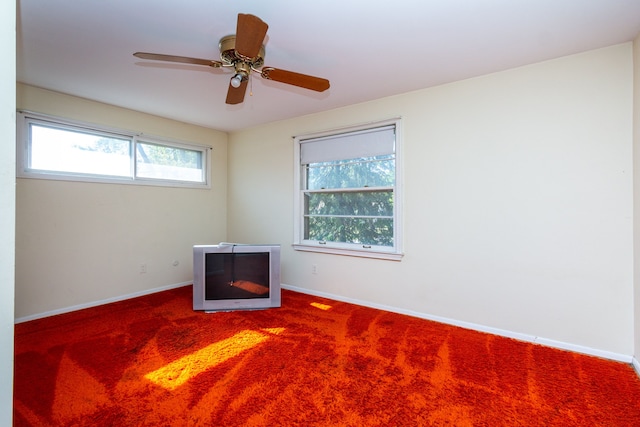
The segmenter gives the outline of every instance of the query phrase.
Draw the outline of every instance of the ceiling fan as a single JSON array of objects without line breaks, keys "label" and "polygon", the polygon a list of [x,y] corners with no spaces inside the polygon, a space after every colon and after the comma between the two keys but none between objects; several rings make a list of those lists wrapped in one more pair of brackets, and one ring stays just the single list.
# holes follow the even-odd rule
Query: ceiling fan
[{"label": "ceiling fan", "polygon": [[270,67],[264,67],[265,50],[263,42],[269,26],[259,18],[250,14],[238,14],[236,34],[223,37],[219,43],[220,61],[162,54],[143,52],[137,52],[133,55],[142,59],[164,61],[209,66],[215,68],[228,67],[234,69],[234,75],[231,77],[226,99],[226,104],[238,104],[243,102],[249,78],[252,71],[260,74],[262,78],[320,92],[327,90],[331,83],[326,79]]}]

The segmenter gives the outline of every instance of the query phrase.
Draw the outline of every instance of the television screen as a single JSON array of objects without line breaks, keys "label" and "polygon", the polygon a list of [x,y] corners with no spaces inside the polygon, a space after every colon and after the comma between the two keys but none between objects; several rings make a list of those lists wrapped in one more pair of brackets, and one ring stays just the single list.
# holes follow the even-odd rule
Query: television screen
[{"label": "television screen", "polygon": [[205,253],[205,300],[211,300],[245,298],[268,298],[270,289],[269,284],[269,253],[265,252],[255,253]]}]

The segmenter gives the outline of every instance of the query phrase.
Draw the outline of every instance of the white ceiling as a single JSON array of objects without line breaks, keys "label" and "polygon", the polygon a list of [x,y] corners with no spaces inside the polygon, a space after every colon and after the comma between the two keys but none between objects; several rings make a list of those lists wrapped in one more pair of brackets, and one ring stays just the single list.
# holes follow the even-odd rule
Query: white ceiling
[{"label": "white ceiling", "polygon": [[[17,77],[20,82],[211,128],[230,131],[406,92],[632,40],[640,33],[640,0],[328,0],[316,1],[256,0],[17,0]],[[143,61],[131,56],[136,50],[219,60],[218,39],[234,32],[238,13],[252,13],[268,23],[265,65],[330,79],[331,87],[327,92],[319,93],[264,80],[254,73],[243,104],[233,106],[224,104],[231,71],[200,66]]]}]

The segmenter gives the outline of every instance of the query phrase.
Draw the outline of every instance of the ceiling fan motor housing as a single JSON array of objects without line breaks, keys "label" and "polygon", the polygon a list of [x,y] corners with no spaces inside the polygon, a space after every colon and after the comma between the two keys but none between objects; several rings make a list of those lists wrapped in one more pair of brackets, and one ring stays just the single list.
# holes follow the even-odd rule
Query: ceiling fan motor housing
[{"label": "ceiling fan motor housing", "polygon": [[236,71],[239,72],[238,67],[240,63],[247,65],[246,70],[244,66],[240,68],[246,71],[248,75],[252,68],[257,70],[264,65],[265,49],[263,44],[257,56],[253,58],[246,58],[238,54],[235,49],[236,35],[230,35],[222,38],[219,43],[220,57],[223,62],[230,65],[234,65],[236,67]]}]

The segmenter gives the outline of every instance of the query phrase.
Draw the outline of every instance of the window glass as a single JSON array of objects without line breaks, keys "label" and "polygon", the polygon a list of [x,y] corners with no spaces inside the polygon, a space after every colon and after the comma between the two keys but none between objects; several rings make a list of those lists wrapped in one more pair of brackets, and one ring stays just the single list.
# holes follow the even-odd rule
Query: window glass
[{"label": "window glass", "polygon": [[48,171],[76,173],[98,175],[108,175],[125,177],[130,175],[130,140],[67,129],[47,126],[32,123],[30,126],[29,169]]},{"label": "window glass", "polygon": [[344,188],[373,187],[393,185],[395,178],[395,155],[384,155],[386,156],[368,157],[354,159],[338,160],[330,162],[313,163],[306,165],[307,179],[307,189]]},{"label": "window glass", "polygon": [[373,245],[387,247],[393,247],[393,218],[387,218],[339,217],[334,216],[327,217],[312,217],[308,218],[307,239],[316,240],[322,244],[330,242],[353,244],[358,244],[358,248],[366,249],[370,249]]},{"label": "window glass", "polygon": [[305,194],[306,215],[340,215],[363,216],[393,216],[393,191],[389,190],[378,190],[376,191],[329,192],[314,192]]},{"label": "window glass", "polygon": [[355,191],[353,192],[326,192],[310,193],[305,195],[305,239],[311,240],[386,246],[393,246],[393,191]]},{"label": "window glass", "polygon": [[199,151],[143,142],[136,143],[136,176],[146,178],[201,182],[203,179],[203,152]]}]

